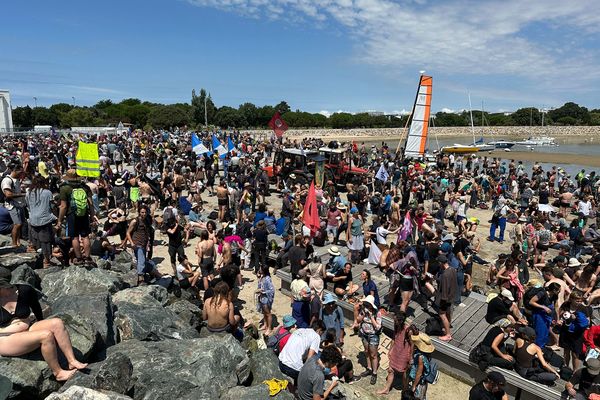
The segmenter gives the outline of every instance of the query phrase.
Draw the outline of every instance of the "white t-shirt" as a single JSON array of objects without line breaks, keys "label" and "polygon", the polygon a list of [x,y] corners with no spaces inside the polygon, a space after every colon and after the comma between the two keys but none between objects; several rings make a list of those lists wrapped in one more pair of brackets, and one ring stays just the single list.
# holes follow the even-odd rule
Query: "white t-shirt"
[{"label": "white t-shirt", "polygon": [[589,216],[591,211],[592,206],[591,202],[587,201],[580,201],[578,207],[578,212],[582,213],[585,216]]},{"label": "white t-shirt", "polygon": [[290,337],[279,356],[279,360],[285,365],[299,372],[303,365],[302,357],[310,348],[315,352],[319,352],[320,342],[320,337],[313,329],[307,328],[297,329]]},{"label": "white t-shirt", "polygon": [[186,278],[187,278],[187,274],[184,273],[185,269],[183,265],[180,263],[179,262],[176,266],[177,278],[178,280],[182,280]]},{"label": "white t-shirt", "polygon": [[391,232],[390,231],[380,226],[376,230],[376,239],[378,244],[383,244],[383,245],[387,244],[386,239],[387,235]]}]

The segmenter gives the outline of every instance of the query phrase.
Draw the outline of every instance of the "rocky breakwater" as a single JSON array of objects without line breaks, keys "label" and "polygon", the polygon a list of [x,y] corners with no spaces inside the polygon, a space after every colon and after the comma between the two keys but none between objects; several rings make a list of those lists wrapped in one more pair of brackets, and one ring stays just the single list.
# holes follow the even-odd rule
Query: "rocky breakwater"
[{"label": "rocky breakwater", "polygon": [[[240,344],[230,335],[213,335],[201,338],[201,309],[184,294],[153,285],[131,288],[132,276],[131,257],[122,253],[115,262],[99,262],[101,267],[77,267],[40,269],[39,255],[22,253],[0,255],[0,265],[12,270],[12,283],[26,283],[38,289],[45,317],[61,317],[69,333],[76,355],[81,361],[90,363],[88,370],[77,373],[63,385],[55,381],[39,350],[22,357],[0,357],[0,393],[8,392],[8,398],[23,399],[168,399],[269,399],[269,391],[263,380],[283,377],[279,371],[277,357],[269,350],[257,350],[256,342]],[[292,398],[288,392],[283,391],[276,398],[281,399]]]}]

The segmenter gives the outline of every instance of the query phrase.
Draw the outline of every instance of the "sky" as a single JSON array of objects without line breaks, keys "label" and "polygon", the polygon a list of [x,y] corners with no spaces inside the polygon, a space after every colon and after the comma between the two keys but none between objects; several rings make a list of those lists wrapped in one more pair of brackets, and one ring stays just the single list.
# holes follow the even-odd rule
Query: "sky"
[{"label": "sky", "polygon": [[166,0],[41,1],[25,0],[3,3],[3,37],[0,54],[0,89],[10,90],[13,106],[49,105],[60,102],[91,105],[105,98],[117,101],[132,97],[159,103],[190,102],[192,89],[206,88],[217,106],[238,106],[245,102],[274,105],[285,99],[293,110],[328,113],[340,111],[355,112],[374,110],[390,113],[411,110],[420,71],[433,76],[432,111],[451,111],[469,109],[469,93],[473,108],[494,112],[515,110],[522,107],[553,108],[571,100],[590,109],[600,108],[600,15],[597,0],[532,0],[476,1],[454,0]]}]

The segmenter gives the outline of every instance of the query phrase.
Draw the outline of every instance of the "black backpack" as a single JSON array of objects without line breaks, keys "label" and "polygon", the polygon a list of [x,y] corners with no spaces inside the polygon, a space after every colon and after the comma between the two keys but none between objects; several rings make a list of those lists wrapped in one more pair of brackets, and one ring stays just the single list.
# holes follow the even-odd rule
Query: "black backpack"
[{"label": "black backpack", "polygon": [[286,331],[282,333],[276,333],[269,337],[267,343],[267,348],[268,348],[272,349],[275,354],[279,356],[279,345],[282,339],[286,337],[291,335],[291,333],[292,332]]},{"label": "black backpack", "polygon": [[523,296],[523,304],[526,309],[530,310],[532,309],[529,303],[533,297],[534,297],[540,293],[540,292],[546,290],[542,287],[534,287],[530,288],[526,291],[525,292]]},{"label": "black backpack", "polygon": [[426,322],[425,333],[430,336],[442,336],[444,335],[442,322],[440,318],[438,316],[434,316],[427,319]]}]

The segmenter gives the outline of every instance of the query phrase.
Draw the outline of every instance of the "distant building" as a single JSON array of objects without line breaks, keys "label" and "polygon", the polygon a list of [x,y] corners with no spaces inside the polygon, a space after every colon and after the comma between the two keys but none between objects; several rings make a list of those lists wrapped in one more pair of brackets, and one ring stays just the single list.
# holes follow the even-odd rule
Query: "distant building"
[{"label": "distant building", "polygon": [[9,91],[5,90],[0,90],[0,132],[8,132],[13,130],[12,111]]},{"label": "distant building", "polygon": [[384,116],[384,112],[378,111],[367,111],[367,114],[370,116]]}]

